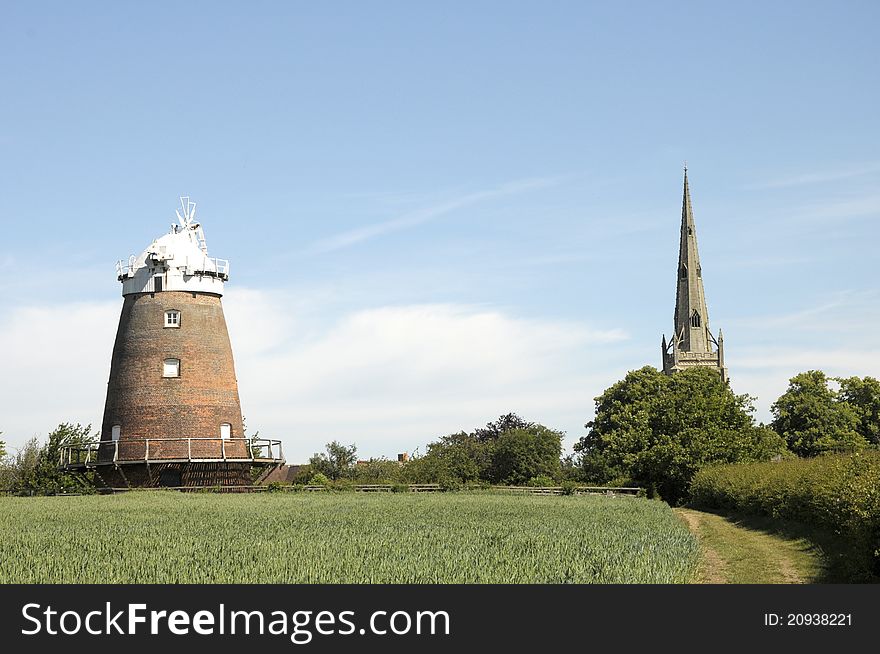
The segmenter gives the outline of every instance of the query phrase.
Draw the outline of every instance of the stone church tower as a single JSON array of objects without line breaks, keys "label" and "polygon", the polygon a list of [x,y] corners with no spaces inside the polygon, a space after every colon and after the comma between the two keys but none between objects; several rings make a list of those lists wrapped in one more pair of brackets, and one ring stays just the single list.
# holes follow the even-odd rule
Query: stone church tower
[{"label": "stone church tower", "polygon": [[204,232],[195,218],[195,204],[183,196],[177,222],[168,233],[155,240],[138,256],[117,264],[117,277],[122,286],[123,304],[112,356],[100,442],[92,448],[68,449],[61,464],[69,469],[95,469],[103,487],[251,485],[253,465],[270,467],[283,463],[280,442],[245,437],[232,351],[221,301],[225,283],[229,278],[229,261],[208,256]]},{"label": "stone church tower", "polygon": [[728,381],[728,375],[724,363],[723,335],[719,329],[717,340],[710,331],[708,312],[705,296],[692,206],[687,175],[687,167],[685,167],[679,255],[678,261],[676,301],[674,319],[674,333],[668,343],[664,334],[661,347],[663,370],[667,375],[688,367],[701,366],[710,367],[718,371],[724,381]]}]

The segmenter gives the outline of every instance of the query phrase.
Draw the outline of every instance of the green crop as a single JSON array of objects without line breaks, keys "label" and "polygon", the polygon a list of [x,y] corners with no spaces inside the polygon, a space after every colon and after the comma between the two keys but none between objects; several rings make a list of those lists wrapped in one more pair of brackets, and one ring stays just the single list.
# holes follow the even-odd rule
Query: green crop
[{"label": "green crop", "polygon": [[0,582],[9,583],[679,583],[691,580],[699,554],[695,539],[664,503],[637,498],[513,496],[489,493],[435,494],[258,494],[222,495],[167,492],[134,492],[112,496],[20,498],[0,497]]}]

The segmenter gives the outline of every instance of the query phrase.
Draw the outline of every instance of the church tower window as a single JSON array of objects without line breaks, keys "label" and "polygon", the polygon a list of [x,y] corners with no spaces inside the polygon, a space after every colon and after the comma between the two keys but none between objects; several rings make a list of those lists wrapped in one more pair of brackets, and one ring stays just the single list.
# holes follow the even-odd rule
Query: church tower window
[{"label": "church tower window", "polygon": [[695,310],[692,315],[691,320],[691,326],[695,328],[701,327],[701,318],[699,313]]}]

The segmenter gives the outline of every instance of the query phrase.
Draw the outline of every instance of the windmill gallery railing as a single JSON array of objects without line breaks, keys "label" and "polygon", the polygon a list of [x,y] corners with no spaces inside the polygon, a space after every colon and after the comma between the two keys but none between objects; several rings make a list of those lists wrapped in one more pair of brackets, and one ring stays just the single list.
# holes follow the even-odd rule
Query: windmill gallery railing
[{"label": "windmill gallery railing", "polygon": [[164,438],[122,439],[63,446],[60,453],[59,467],[66,469],[92,468],[98,465],[117,465],[151,463],[207,463],[224,462],[274,464],[284,463],[281,441],[261,438]]}]

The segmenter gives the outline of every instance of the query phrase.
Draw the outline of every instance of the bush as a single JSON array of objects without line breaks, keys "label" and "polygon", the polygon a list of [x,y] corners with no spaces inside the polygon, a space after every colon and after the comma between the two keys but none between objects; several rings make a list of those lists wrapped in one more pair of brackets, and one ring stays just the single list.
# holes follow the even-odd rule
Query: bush
[{"label": "bush", "polygon": [[396,461],[392,461],[382,458],[378,458],[363,462],[357,464],[352,473],[353,479],[359,484],[393,484],[401,479],[404,466]]},{"label": "bush", "polygon": [[331,482],[327,476],[322,473],[318,472],[318,473],[313,474],[309,480],[308,485],[317,486],[329,486]]},{"label": "bush", "polygon": [[398,493],[402,493],[409,492],[409,486],[405,484],[393,484],[391,488],[391,492]]},{"label": "bush", "polygon": [[443,477],[436,482],[439,484],[441,491],[456,491],[460,490],[464,487],[464,483],[460,480],[454,477]]},{"label": "bush", "polygon": [[555,481],[552,477],[545,475],[539,475],[530,478],[527,483],[528,486],[533,487],[552,487],[556,485]]},{"label": "bush", "polygon": [[690,488],[691,503],[702,508],[735,511],[791,520],[832,533],[851,546],[856,555],[852,568],[855,576],[880,575],[880,452],[873,451],[848,455],[829,455],[808,459],[794,459],[777,462],[723,465],[705,468],[696,474]]},{"label": "bush", "polygon": [[82,477],[57,469],[62,449],[67,445],[84,447],[96,440],[97,436],[92,434],[90,425],[84,426],[79,424],[61,423],[54,431],[49,434],[45,443],[41,445],[37,439],[33,438],[29,441],[4,463],[1,477],[4,485],[3,490],[23,495],[52,495],[62,493],[94,493],[93,477],[95,473],[87,472]]},{"label": "bush", "polygon": [[563,495],[572,495],[576,494],[576,491],[579,485],[575,482],[570,480],[564,480],[561,485]]}]

